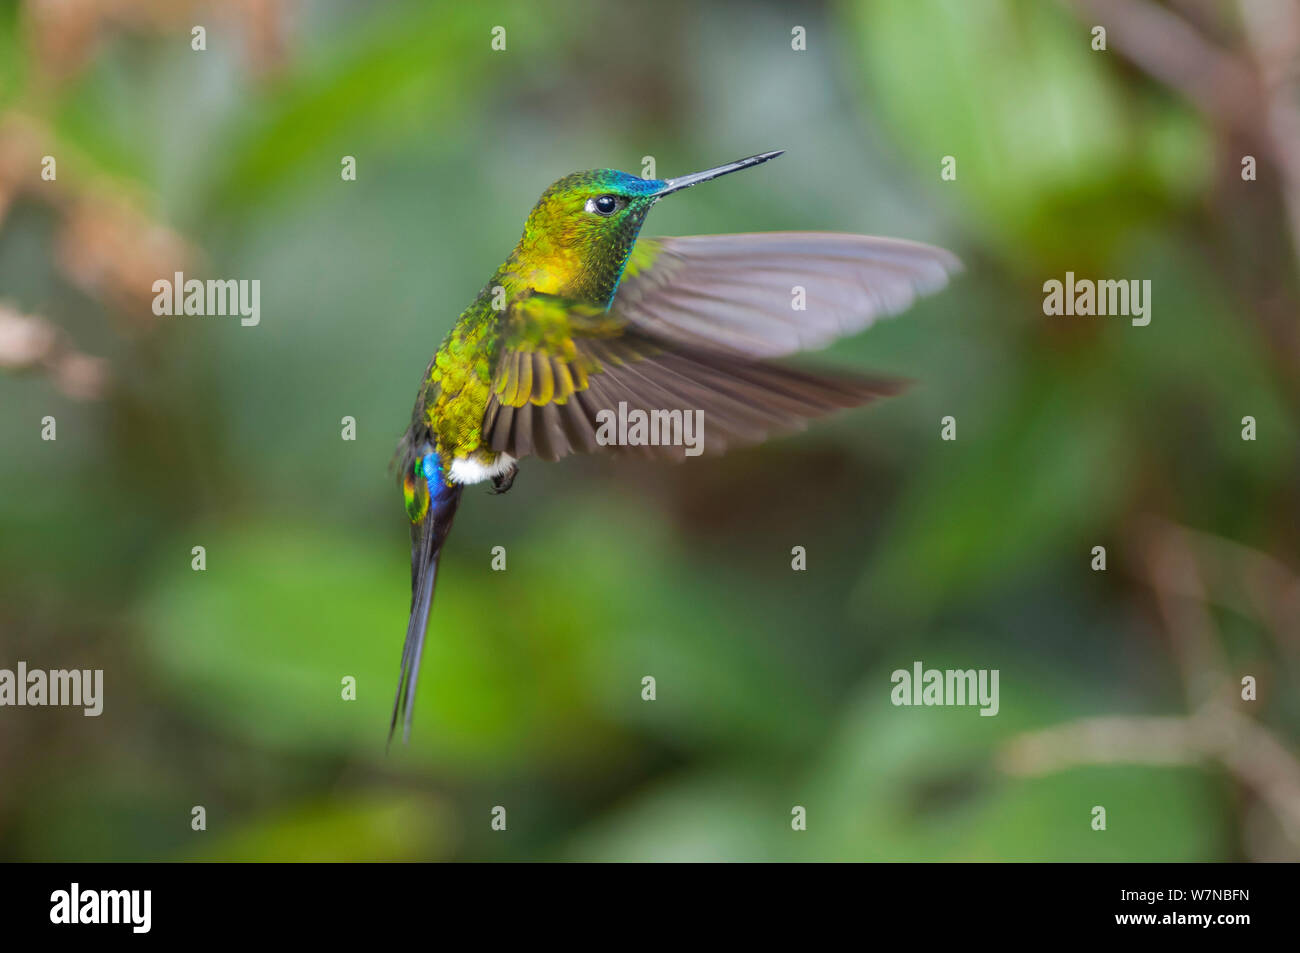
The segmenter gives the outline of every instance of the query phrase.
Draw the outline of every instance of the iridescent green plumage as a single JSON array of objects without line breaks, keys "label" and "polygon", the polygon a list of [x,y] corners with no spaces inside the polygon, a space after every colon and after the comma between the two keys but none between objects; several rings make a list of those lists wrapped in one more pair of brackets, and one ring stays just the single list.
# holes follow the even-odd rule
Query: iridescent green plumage
[{"label": "iridescent green plumage", "polygon": [[[644,194],[622,211],[611,229],[609,220],[573,213],[631,177],[609,170],[567,175],[545,191],[527,221],[523,236],[511,255],[456,323],[434,355],[419,410],[423,414],[441,455],[452,459],[470,457],[482,451],[482,425],[492,389],[512,405],[521,380],[523,394],[531,396],[531,362],[519,360],[519,354],[550,355],[558,360],[559,389],[542,390],[538,403],[561,402],[575,389],[585,389],[585,375],[578,366],[576,383],[565,371],[574,354],[569,309],[556,303],[544,304],[533,296],[539,293],[558,295],[575,305],[590,306],[589,319],[603,312],[616,287],[620,273],[653,200]],[[504,368],[497,367],[503,350],[511,356]],[[641,179],[634,179],[636,190],[648,192]],[[539,372],[548,371],[549,364],[539,363]],[[554,380],[546,375],[538,382]]]},{"label": "iridescent green plumage", "polygon": [[478,450],[482,442],[482,422],[491,384],[493,368],[500,340],[499,315],[491,306],[491,291],[486,288],[459,319],[442,343],[430,364],[422,414],[435,439],[435,445],[440,455],[450,458],[466,457]]},{"label": "iridescent green plumage", "polygon": [[917,295],[940,288],[958,262],[941,249],[894,240],[822,233],[776,233],[637,240],[647,214],[659,198],[703,181],[766,161],[780,153],[767,153],[679,179],[648,180],[613,170],[573,173],[548,187],[528,217],[520,242],[448,333],[430,363],[399,453],[407,513],[412,523],[412,604],[393,725],[405,709],[407,728],[439,550],[450,528],[463,484],[491,479],[500,493],[511,485],[518,460],[529,455],[554,460],[571,453],[601,450],[680,458],[680,448],[606,446],[596,431],[600,415],[625,407],[648,412],[696,410],[705,421],[704,449],[715,452],[801,427],[810,418],[898,391],[896,382],[845,374],[808,373],[765,360],[822,345],[906,307]]}]

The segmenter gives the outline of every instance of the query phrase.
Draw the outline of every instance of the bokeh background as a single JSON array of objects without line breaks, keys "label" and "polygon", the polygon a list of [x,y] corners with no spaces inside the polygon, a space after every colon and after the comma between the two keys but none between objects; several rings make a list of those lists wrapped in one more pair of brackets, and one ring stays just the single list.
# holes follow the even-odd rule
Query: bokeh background
[{"label": "bokeh background", "polygon": [[[1275,860],[1300,857],[1300,440],[1300,94],[1300,5],[1271,0],[895,0],[798,5],[670,0],[643,4],[35,0],[0,5],[0,667],[104,668],[103,716],[56,708],[0,709],[0,856],[6,859]],[[915,378],[907,395],[749,451],[672,466],[579,459],[525,466],[508,496],[469,490],[443,563],[410,746],[384,746],[409,597],[407,524],[388,464],[430,352],[515,241],[536,195],[562,173],[606,166],[673,176],[774,147],[781,160],[662,203],[645,234],[815,228],[895,235],[952,247],[968,269],[947,291],[812,360]],[[261,280],[262,323],[152,315],[152,281],[174,273]],[[890,671],[925,666],[1000,669],[1001,712],[892,707]],[[1153,282],[1152,321],[1043,316],[1041,283],[1065,273]],[[491,547],[507,547],[508,571],[490,571]],[[791,571],[791,547],[807,547],[807,572]],[[792,806],[808,809],[808,831],[791,831]],[[940,441],[943,416],[957,417],[958,440]],[[489,829],[495,805],[507,807],[508,831]],[[191,831],[192,806],[207,808],[207,831]],[[358,180],[341,180],[342,156],[356,156]],[[957,158],[957,180],[940,180],[942,156]],[[642,676],[657,678],[657,701],[641,700]],[[193,25],[206,26],[207,51],[191,50]],[[1258,679],[1258,700],[1240,700],[1245,675]],[[57,441],[40,440],[44,416],[57,418]],[[57,157],[57,180],[40,179],[45,154]],[[190,569],[194,545],[206,547],[207,571]],[[357,700],[340,699],[344,676],[357,678]],[[357,419],[356,441],[341,440],[342,417]]]}]

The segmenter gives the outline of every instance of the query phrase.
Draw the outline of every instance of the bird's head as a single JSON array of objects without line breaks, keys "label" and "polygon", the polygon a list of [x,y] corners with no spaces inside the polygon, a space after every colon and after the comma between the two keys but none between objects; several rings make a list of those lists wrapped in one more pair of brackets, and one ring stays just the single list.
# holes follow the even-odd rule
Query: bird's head
[{"label": "bird's head", "polygon": [[646,179],[613,169],[578,172],[559,179],[544,192],[528,217],[523,235],[511,258],[511,271],[529,287],[545,293],[561,295],[604,305],[611,299],[646,215],[659,198],[722,175],[757,165],[781,154],[779,150],[756,155],[698,173],[666,180]]}]

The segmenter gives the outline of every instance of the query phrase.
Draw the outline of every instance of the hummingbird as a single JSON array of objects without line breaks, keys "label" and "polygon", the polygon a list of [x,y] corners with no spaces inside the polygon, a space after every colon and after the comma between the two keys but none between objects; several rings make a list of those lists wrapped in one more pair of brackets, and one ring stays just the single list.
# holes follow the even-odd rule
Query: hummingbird
[{"label": "hummingbird", "polygon": [[599,433],[605,415],[618,409],[702,411],[705,453],[758,442],[770,435],[801,429],[807,420],[899,392],[901,381],[850,373],[808,372],[772,360],[822,346],[908,307],[918,296],[937,291],[960,266],[956,257],[941,248],[898,239],[825,232],[778,232],[637,239],[649,211],[661,198],[781,156],[783,150],[762,153],[665,181],[608,169],[572,173],[549,185],[529,214],[520,241],[446,335],[429,364],[394,460],[400,474],[411,537],[411,604],[388,740],[402,718],[404,740],[409,740],[414,697],[440,556],[466,485],[490,481],[496,494],[509,490],[524,457],[553,461],[572,453],[600,451],[679,458],[681,447],[610,445]]}]

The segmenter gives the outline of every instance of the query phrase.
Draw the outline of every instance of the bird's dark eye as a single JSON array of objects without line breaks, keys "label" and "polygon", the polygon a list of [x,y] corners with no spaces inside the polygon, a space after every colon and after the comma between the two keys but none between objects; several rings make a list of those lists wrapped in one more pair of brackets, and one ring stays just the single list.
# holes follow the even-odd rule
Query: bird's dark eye
[{"label": "bird's dark eye", "polygon": [[587,210],[603,216],[609,216],[623,206],[622,201],[614,195],[606,194],[588,200],[586,204]]}]

